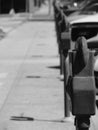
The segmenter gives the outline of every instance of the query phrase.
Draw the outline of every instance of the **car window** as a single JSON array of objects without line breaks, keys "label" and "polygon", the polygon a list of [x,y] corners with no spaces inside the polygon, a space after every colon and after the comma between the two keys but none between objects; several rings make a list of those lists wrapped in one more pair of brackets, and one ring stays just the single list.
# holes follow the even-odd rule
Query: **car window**
[{"label": "car window", "polygon": [[94,6],[89,7],[83,11],[98,11],[98,5],[94,5]]}]

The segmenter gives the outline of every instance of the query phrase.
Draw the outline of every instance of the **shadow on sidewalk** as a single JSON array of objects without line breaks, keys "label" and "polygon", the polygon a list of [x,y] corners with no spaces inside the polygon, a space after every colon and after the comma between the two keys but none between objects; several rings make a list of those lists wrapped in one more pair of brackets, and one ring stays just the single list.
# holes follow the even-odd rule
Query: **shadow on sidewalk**
[{"label": "shadow on sidewalk", "polygon": [[61,123],[65,123],[72,122],[73,124],[73,120],[67,120],[66,118],[58,119],[53,119],[55,120],[51,119],[53,120],[43,119],[36,119],[32,117],[26,117],[16,116],[12,116],[10,120],[19,121],[33,121],[46,122],[50,122]]}]

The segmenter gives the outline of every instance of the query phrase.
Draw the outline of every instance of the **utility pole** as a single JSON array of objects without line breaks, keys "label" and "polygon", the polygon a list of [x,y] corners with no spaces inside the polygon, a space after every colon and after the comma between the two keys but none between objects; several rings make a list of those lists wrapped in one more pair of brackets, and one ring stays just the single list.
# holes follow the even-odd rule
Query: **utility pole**
[{"label": "utility pole", "polygon": [[34,0],[29,0],[29,12],[32,13],[34,12]]},{"label": "utility pole", "polygon": [[48,0],[49,4],[49,15],[51,15],[52,7],[52,0]]}]

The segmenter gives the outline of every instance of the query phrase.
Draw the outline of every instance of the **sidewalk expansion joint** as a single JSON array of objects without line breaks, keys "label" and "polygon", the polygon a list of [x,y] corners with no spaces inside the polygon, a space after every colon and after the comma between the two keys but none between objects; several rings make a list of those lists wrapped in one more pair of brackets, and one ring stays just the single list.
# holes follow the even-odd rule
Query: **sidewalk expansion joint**
[{"label": "sidewalk expansion joint", "polygon": [[26,78],[41,78],[41,76],[35,76],[29,75],[31,76],[26,76]]},{"label": "sidewalk expansion joint", "polygon": [[37,76],[31,75],[25,77],[28,79],[41,79],[39,78],[44,79],[61,79],[59,77],[47,76],[39,76],[35,75]]}]

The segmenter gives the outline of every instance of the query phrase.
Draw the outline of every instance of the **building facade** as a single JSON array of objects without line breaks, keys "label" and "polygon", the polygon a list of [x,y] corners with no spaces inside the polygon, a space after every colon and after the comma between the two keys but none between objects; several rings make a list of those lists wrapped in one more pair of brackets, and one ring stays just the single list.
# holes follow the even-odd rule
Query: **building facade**
[{"label": "building facade", "polygon": [[34,9],[35,4],[36,4],[34,0],[0,0],[0,14],[5,14],[9,13],[11,9],[15,9],[14,10],[16,13],[21,12],[28,12],[32,13]]}]

